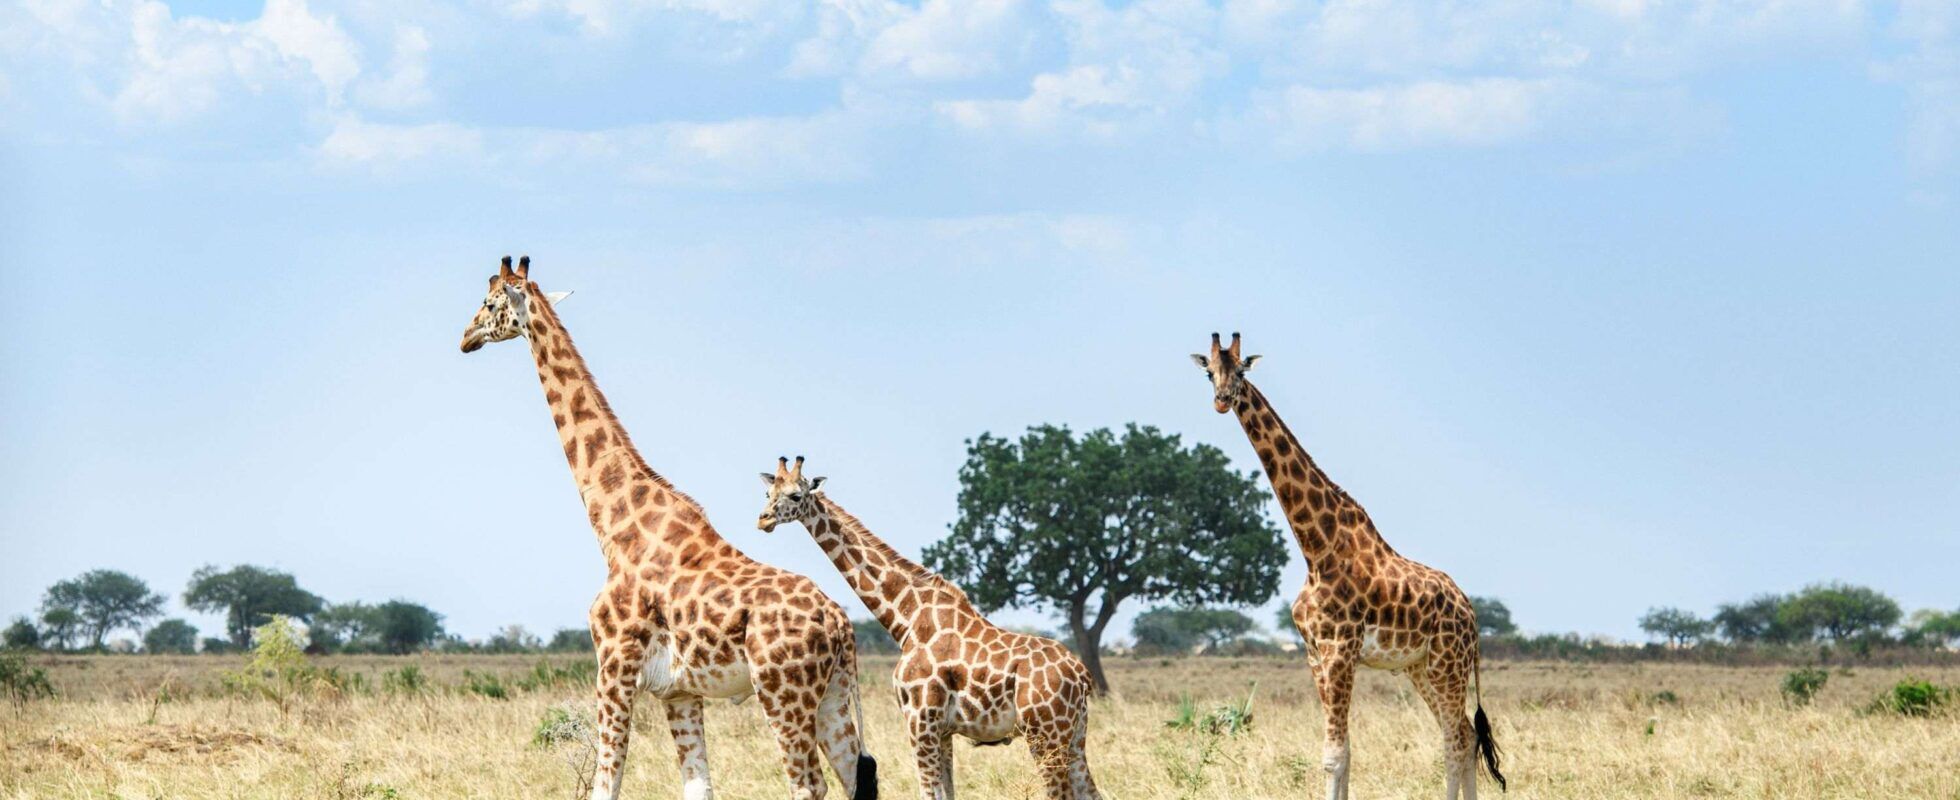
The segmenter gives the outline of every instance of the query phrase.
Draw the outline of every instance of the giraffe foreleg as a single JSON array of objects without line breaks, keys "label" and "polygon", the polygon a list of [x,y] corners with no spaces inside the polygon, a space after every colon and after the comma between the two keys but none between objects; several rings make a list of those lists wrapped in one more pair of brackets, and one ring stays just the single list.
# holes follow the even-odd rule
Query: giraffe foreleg
[{"label": "giraffe foreleg", "polygon": [[922,800],[954,800],[951,733],[947,729],[942,707],[924,705],[924,688],[916,687],[900,691],[908,736],[914,753]]},{"label": "giraffe foreleg", "polygon": [[1327,800],[1347,800],[1350,758],[1348,727],[1348,713],[1351,701],[1354,676],[1360,649],[1359,640],[1322,641],[1317,643],[1318,657],[1315,671],[1316,685],[1325,718],[1322,767],[1328,773]]},{"label": "giraffe foreleg", "polygon": [[645,648],[640,642],[629,640],[615,645],[609,644],[601,649],[596,689],[597,703],[596,757],[590,797],[594,800],[616,800],[619,793],[627,751],[638,679],[645,660]]},{"label": "giraffe foreleg", "polygon": [[683,783],[682,800],[712,800],[714,794],[707,757],[703,719],[703,700],[692,696],[677,696],[662,700]]}]

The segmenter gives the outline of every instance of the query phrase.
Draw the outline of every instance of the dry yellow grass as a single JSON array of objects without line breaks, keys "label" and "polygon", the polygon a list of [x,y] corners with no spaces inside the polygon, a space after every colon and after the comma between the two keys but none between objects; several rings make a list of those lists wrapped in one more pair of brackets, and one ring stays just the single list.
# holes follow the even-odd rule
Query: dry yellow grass
[{"label": "dry yellow grass", "polygon": [[[569,798],[576,789],[563,749],[534,747],[531,736],[548,709],[568,702],[585,709],[585,691],[569,686],[493,700],[444,690],[416,698],[356,694],[302,701],[284,714],[272,703],[217,696],[215,674],[243,659],[102,657],[43,660],[64,697],[19,708],[0,707],[0,798]],[[1960,685],[1960,669],[1861,669],[1835,674],[1811,708],[1786,708],[1776,690],[1784,669],[1659,665],[1601,666],[1495,662],[1485,666],[1485,704],[1497,727],[1515,798],[1960,798],[1960,715],[1915,719],[1857,713],[1881,689],[1908,675]],[[1111,660],[1116,697],[1093,708],[1091,756],[1099,782],[1112,800],[1317,796],[1320,712],[1302,662],[1277,659]],[[1441,795],[1439,733],[1397,675],[1363,674],[1355,713],[1354,796],[1397,798]],[[776,753],[755,704],[713,706],[708,731],[718,793],[731,799],[785,796]],[[881,759],[883,797],[913,798],[918,788],[886,680],[890,662],[873,659],[866,666],[870,750]],[[957,778],[962,798],[1035,798],[1038,787],[1026,751],[1016,747],[958,749]],[[641,799],[678,796],[676,771],[657,709],[640,706],[624,795]],[[1221,739],[1202,770],[1203,736],[1166,729],[1180,695],[1188,692],[1202,710],[1242,697],[1256,681],[1255,726],[1250,734]],[[347,658],[326,662],[371,677],[405,663],[420,663],[439,687],[455,686],[464,668],[513,674],[528,671],[535,657],[430,657],[419,659]],[[156,704],[155,689],[167,679],[185,696]]]}]

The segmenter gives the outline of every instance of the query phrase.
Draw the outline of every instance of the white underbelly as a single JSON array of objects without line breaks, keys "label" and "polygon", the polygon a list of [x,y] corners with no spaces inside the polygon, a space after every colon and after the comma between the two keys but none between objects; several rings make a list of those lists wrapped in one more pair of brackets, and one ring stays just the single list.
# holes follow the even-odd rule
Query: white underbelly
[{"label": "white underbelly", "polygon": [[1371,668],[1387,670],[1400,670],[1415,664],[1423,659],[1427,652],[1427,648],[1419,644],[1399,647],[1391,647],[1379,637],[1376,629],[1370,627],[1364,633],[1360,656],[1361,663]]},{"label": "white underbelly", "polygon": [[689,695],[707,698],[745,698],[755,693],[748,663],[739,651],[732,663],[713,663],[697,666],[685,665],[683,654],[664,643],[655,642],[651,645],[642,675],[641,685],[644,689],[658,697]]},{"label": "white underbelly", "polygon": [[998,708],[976,710],[969,708],[963,708],[956,704],[953,713],[954,730],[977,743],[991,743],[1009,739],[1015,736],[1018,722],[1018,715],[1011,704],[1002,704]]}]

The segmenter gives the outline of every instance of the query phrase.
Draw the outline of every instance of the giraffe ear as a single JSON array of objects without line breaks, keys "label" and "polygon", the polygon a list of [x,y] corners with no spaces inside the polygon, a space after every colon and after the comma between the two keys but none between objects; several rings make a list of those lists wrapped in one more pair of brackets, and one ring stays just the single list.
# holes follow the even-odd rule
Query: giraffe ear
[{"label": "giraffe ear", "polygon": [[774,474],[766,472],[762,472],[758,474],[766,486],[773,488],[776,481],[776,477]]},{"label": "giraffe ear", "polygon": [[1241,374],[1248,372],[1253,368],[1255,362],[1262,357],[1259,355],[1252,355],[1244,358],[1241,363],[1240,370]]},{"label": "giraffe ear", "polygon": [[811,479],[810,482],[809,491],[815,491],[825,482],[826,478],[821,476]]},{"label": "giraffe ear", "polygon": [[562,291],[560,292],[547,292],[546,297],[549,304],[554,307],[566,298],[570,296],[574,292],[568,291]]},{"label": "giraffe ear", "polygon": [[1204,355],[1195,353],[1190,356],[1194,363],[1202,369],[1210,369],[1209,359]]}]

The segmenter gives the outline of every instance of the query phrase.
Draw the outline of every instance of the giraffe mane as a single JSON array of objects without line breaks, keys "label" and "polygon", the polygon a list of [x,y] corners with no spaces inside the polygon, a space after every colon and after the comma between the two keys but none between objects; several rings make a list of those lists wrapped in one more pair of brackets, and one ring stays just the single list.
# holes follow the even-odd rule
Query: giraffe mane
[{"label": "giraffe mane", "polygon": [[964,591],[957,585],[899,553],[881,538],[872,533],[861,521],[826,495],[818,492],[817,497],[823,509],[849,538],[853,544],[874,549],[899,568],[910,584],[915,587],[943,589],[952,593],[958,601],[971,607],[972,603]]}]

